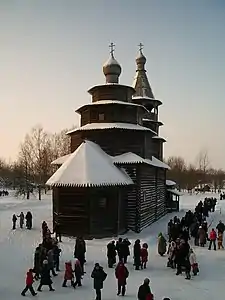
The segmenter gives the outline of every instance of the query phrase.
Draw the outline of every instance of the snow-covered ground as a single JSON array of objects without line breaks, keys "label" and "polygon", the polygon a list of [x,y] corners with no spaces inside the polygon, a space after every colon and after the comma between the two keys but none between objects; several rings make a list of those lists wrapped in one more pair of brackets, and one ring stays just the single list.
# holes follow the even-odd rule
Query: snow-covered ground
[{"label": "snow-covered ground", "polygon": [[[133,243],[136,238],[140,238],[142,242],[147,242],[149,245],[149,262],[146,270],[138,271],[133,271],[133,264],[132,255],[130,256],[128,264],[130,275],[128,279],[127,292],[126,298],[133,300],[137,298],[137,289],[145,277],[149,277],[151,281],[151,287],[155,296],[155,300],[161,300],[166,296],[173,300],[188,300],[192,299],[201,300],[212,300],[215,296],[221,299],[223,298],[225,267],[225,252],[221,251],[208,251],[206,247],[202,249],[195,247],[196,252],[200,266],[200,274],[190,281],[185,280],[183,276],[176,276],[174,271],[166,267],[167,257],[160,257],[157,253],[157,236],[160,231],[165,232],[169,219],[175,214],[169,214],[145,230],[140,234],[128,233],[127,236]],[[12,196],[0,198],[0,299],[15,300],[21,298],[20,294],[24,286],[25,275],[28,269],[33,266],[33,256],[35,248],[41,240],[41,233],[40,226],[42,221],[45,220],[51,224],[51,198],[48,194],[40,201],[34,199],[28,200],[17,199]],[[75,290],[69,287],[67,288],[61,288],[64,272],[60,272],[58,277],[53,279],[54,283],[55,292],[49,292],[48,288],[44,287],[43,292],[38,294],[37,298],[41,299],[68,300],[77,299],[82,300],[95,299],[95,294],[92,288],[93,284],[90,274],[95,262],[99,262],[104,268],[108,275],[104,285],[103,296],[103,300],[113,300],[117,298],[116,293],[116,282],[113,269],[107,269],[106,246],[108,239],[87,241],[87,263],[85,267],[87,273],[84,277],[83,286]],[[22,210],[25,214],[29,209],[33,213],[34,221],[34,228],[30,231],[18,229],[11,231],[11,220],[13,213],[19,214]],[[189,209],[193,209],[196,203],[205,197],[216,196],[218,199],[218,195],[206,193],[205,195],[185,195],[181,197],[181,210],[177,215],[184,216],[184,210]],[[64,238],[62,245],[61,270],[64,270],[64,260],[73,259],[74,244],[74,240]],[[220,219],[225,221],[225,201],[218,201],[216,212],[211,214],[209,218],[209,224],[212,220],[212,226],[215,226]],[[36,289],[37,282],[33,285]],[[27,297],[31,297],[28,291]]]}]

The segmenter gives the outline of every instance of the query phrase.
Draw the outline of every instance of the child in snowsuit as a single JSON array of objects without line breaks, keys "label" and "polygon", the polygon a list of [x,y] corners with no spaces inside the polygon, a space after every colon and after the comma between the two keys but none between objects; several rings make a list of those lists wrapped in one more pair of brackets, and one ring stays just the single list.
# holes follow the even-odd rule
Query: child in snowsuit
[{"label": "child in snowsuit", "polygon": [[223,233],[218,231],[217,244],[218,242],[218,249],[222,248],[223,249],[224,249],[223,242]]},{"label": "child in snowsuit", "polygon": [[22,292],[21,295],[24,296],[25,296],[25,295],[28,290],[29,289],[32,295],[32,296],[36,296],[38,294],[36,293],[35,292],[33,288],[33,284],[34,280],[33,275],[33,270],[31,269],[30,268],[26,275],[26,286]]},{"label": "child in snowsuit", "polygon": [[75,287],[74,286],[74,277],[73,272],[72,265],[71,261],[67,261],[69,262],[65,262],[65,267],[64,280],[62,285],[63,287],[67,287],[66,282],[67,284],[67,280],[70,280],[71,282],[71,286]]},{"label": "child in snowsuit", "polygon": [[148,260],[148,247],[147,243],[144,243],[141,249],[141,269],[144,269],[142,268],[146,269],[146,265]]},{"label": "child in snowsuit", "polygon": [[189,260],[191,265],[192,271],[194,276],[196,276],[199,271],[197,260],[196,255],[193,250],[194,249],[190,249]]},{"label": "child in snowsuit", "polygon": [[81,281],[83,273],[81,265],[79,260],[77,259],[75,262],[75,266],[74,271],[76,280],[75,281],[74,286],[75,288],[78,284],[78,286],[82,286]]}]

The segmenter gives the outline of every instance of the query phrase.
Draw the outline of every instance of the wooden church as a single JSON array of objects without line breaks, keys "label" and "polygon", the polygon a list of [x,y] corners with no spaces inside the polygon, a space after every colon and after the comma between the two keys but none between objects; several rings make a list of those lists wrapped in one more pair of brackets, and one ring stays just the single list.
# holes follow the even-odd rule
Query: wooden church
[{"label": "wooden church", "polygon": [[169,167],[163,161],[163,144],[166,140],[159,136],[159,128],[162,124],[158,119],[158,107],[163,103],[159,100],[155,99],[147,77],[145,67],[146,59],[142,52],[142,44],[136,61],[137,68],[133,86],[128,86],[118,83],[121,72],[121,67],[114,56],[113,44],[111,44],[110,57],[103,67],[103,72],[106,79],[105,84],[94,86],[88,91],[92,98],[92,102],[84,105],[75,111],[81,116],[81,123],[79,127],[67,133],[71,138],[71,154],[58,158],[53,164],[61,166],[46,183],[53,188],[53,223],[57,222],[60,226],[62,234],[70,236],[76,236],[81,235],[87,238],[113,236],[132,230],[139,233],[146,227],[167,213],[166,190],[166,172]]}]

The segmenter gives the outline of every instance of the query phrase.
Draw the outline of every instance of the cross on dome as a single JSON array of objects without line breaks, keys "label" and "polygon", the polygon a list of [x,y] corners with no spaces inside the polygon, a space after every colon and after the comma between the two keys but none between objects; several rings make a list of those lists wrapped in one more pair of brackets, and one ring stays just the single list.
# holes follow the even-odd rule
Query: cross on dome
[{"label": "cross on dome", "polygon": [[141,42],[138,46],[139,46],[139,51],[141,52],[144,46]]},{"label": "cross on dome", "polygon": [[115,45],[116,44],[110,43],[109,47],[110,49],[110,53],[113,58],[114,54],[115,48],[114,49]]}]

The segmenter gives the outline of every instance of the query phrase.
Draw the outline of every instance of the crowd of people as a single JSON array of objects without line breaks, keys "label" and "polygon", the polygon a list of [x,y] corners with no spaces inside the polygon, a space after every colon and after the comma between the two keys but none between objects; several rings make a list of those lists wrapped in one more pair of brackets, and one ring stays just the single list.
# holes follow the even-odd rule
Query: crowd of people
[{"label": "crowd of people", "polygon": [[0,197],[3,196],[8,196],[9,194],[10,193],[6,190],[2,190],[1,192],[0,190]]},{"label": "crowd of people", "polygon": [[[26,286],[20,295],[25,296],[28,289],[34,297],[37,295],[33,287],[34,280],[38,281],[40,280],[37,291],[41,292],[43,286],[48,286],[50,291],[54,291],[52,277],[58,276],[60,261],[61,250],[59,246],[58,238],[61,237],[58,228],[54,228],[52,233],[45,220],[42,224],[42,243],[35,249],[34,258],[34,267],[29,269],[26,276]],[[131,242],[126,238],[124,239],[120,238],[116,241],[111,241],[107,246],[108,267],[112,269],[115,264],[115,278],[117,281],[117,295],[125,296],[126,291],[127,279],[129,276],[129,272],[126,266],[130,252]],[[68,280],[73,288],[82,287],[82,280],[85,273],[84,267],[86,262],[85,253],[86,255],[86,245],[85,240],[81,237],[76,238],[74,253],[74,264],[71,260],[65,262],[64,276],[62,284],[62,287],[67,287]],[[133,245],[133,256],[134,260],[133,264],[135,270],[145,269],[148,261],[148,247],[147,243],[143,243],[141,247],[141,242],[138,238]],[[96,294],[96,300],[101,300],[101,294],[107,274],[103,268],[99,263],[95,263],[91,276]],[[147,277],[138,290],[138,300],[153,300],[154,298],[150,286],[150,281]],[[164,298],[164,300],[169,300],[169,298]]]},{"label": "crowd of people", "polygon": [[[195,246],[200,246],[204,247],[209,240],[209,251],[213,245],[216,251],[216,239],[218,242],[218,249],[223,248],[223,234],[225,230],[225,225],[220,221],[218,225],[208,235],[208,230],[211,224],[208,225],[207,220],[209,213],[215,211],[216,198],[206,198],[198,203],[194,212],[189,210],[182,218],[175,217],[168,222],[168,248],[166,239],[161,231],[158,236],[158,254],[163,257],[167,252],[168,256],[167,266],[176,270],[176,275],[180,275],[185,271],[186,279],[190,280],[192,272],[194,277],[199,273],[199,267],[195,252],[190,246],[190,240],[193,236]],[[36,248],[34,256],[34,267],[27,272],[26,282],[26,286],[20,295],[24,296],[29,289],[33,296],[38,295],[33,288],[34,280],[40,281],[37,291],[41,292],[43,286],[48,286],[50,291],[54,291],[52,277],[58,276],[60,261],[61,250],[59,246],[59,241],[61,242],[60,226],[56,223],[52,233],[45,221],[42,224],[42,243]],[[107,252],[108,268],[115,268],[115,278],[117,281],[117,295],[125,296],[127,282],[130,274],[126,265],[131,254],[130,248],[132,243],[126,238],[120,238],[116,241],[112,240],[107,245]],[[74,250],[74,261],[69,260],[65,262],[64,275],[62,287],[67,287],[67,281],[75,289],[82,286],[82,281],[86,273],[84,269],[86,261],[86,245],[85,240],[81,237],[77,237]],[[141,270],[147,268],[148,256],[148,243],[141,243],[140,238],[134,242],[133,249],[133,264],[135,270]],[[96,294],[96,300],[101,300],[101,292],[108,274],[99,263],[95,263],[91,276]],[[149,278],[146,278],[143,283],[139,288],[137,294],[138,300],[153,300],[154,296],[151,290]],[[169,298],[165,298],[162,300],[169,300]]]},{"label": "crowd of people", "polygon": [[13,214],[12,219],[12,229],[15,230],[16,228],[18,217],[19,219],[19,225],[21,229],[23,229],[25,220],[26,220],[26,228],[30,230],[32,229],[32,221],[33,217],[31,212],[29,210],[26,215],[26,217],[22,211],[19,215]]},{"label": "crowd of people", "polygon": [[169,243],[168,252],[168,261],[167,266],[177,270],[176,275],[181,275],[184,270],[186,274],[186,279],[190,280],[191,276],[191,270],[195,277],[199,271],[199,266],[197,260],[196,255],[194,251],[190,246],[189,242],[192,236],[193,237],[195,246],[199,246],[203,247],[209,242],[208,248],[210,251],[213,244],[214,250],[216,250],[216,239],[218,243],[218,249],[223,248],[223,234],[225,230],[225,226],[221,220],[216,227],[218,234],[214,228],[211,229],[210,233],[208,233],[208,229],[212,225],[212,221],[209,225],[206,218],[209,217],[209,213],[215,211],[215,207],[217,202],[216,198],[205,198],[203,202],[201,200],[195,208],[195,212],[189,211],[180,219],[176,216],[168,222],[168,228]]}]

